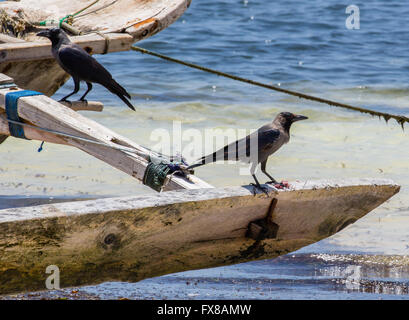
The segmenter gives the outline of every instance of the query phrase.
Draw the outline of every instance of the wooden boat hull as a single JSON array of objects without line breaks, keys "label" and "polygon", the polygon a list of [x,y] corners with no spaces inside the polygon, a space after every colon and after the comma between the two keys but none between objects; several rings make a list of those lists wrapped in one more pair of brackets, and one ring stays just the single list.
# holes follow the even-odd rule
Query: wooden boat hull
[{"label": "wooden boat hull", "polygon": [[[115,52],[129,50],[131,45],[136,42],[150,37],[166,28],[180,17],[190,5],[191,0],[123,0],[115,2],[111,0],[102,0],[83,12],[84,16],[75,17],[72,26],[88,35],[72,37],[72,40],[91,53]],[[6,74],[12,78],[19,87],[41,92],[49,96],[53,94],[69,79],[69,75],[63,70],[59,66],[51,56],[50,42],[35,36],[36,31],[25,34],[25,40],[9,37],[0,37],[0,73]],[[74,13],[88,5],[91,1],[75,0],[68,1],[64,0],[22,0],[18,2],[0,2],[0,10],[4,9],[9,14],[15,16],[19,10],[24,11],[24,15],[31,21],[58,20],[68,14]],[[110,39],[106,48],[106,39],[95,32],[102,32]]]},{"label": "wooden boat hull", "polygon": [[[272,258],[288,253],[332,235],[360,218],[387,200],[399,191],[399,186],[388,180],[367,180],[349,181],[322,181],[294,183],[292,189],[281,191],[271,188],[268,198],[264,193],[253,194],[252,186],[171,191],[158,194],[75,202],[0,210],[0,294],[36,290],[45,290],[46,268],[50,265],[58,265],[60,272],[60,283],[62,287],[96,284],[107,281],[126,281],[133,282],[151,277],[188,270],[228,265],[260,259]],[[274,233],[256,233],[256,239],[249,238],[249,226],[258,226],[261,220],[275,227]]]}]

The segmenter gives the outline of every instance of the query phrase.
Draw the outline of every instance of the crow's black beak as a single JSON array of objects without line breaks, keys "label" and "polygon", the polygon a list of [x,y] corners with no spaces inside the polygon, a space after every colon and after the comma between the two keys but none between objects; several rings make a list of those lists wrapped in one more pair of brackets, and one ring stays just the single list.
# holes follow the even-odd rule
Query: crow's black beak
[{"label": "crow's black beak", "polygon": [[301,115],[295,115],[294,119],[293,117],[293,122],[300,121],[300,120],[304,120],[308,119],[308,117]]},{"label": "crow's black beak", "polygon": [[40,37],[44,37],[49,38],[50,35],[48,30],[44,30],[46,31],[42,31],[36,34],[36,35]]}]

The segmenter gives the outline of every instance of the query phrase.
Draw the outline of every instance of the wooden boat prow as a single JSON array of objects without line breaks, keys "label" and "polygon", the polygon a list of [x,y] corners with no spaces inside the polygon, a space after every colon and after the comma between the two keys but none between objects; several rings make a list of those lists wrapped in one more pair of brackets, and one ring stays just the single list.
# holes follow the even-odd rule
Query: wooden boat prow
[{"label": "wooden boat prow", "polygon": [[344,228],[362,217],[373,210],[399,191],[400,187],[391,180],[385,179],[377,179],[361,178],[359,179],[350,179],[330,180],[326,179],[302,182],[296,182],[292,184],[291,192],[279,192],[277,198],[286,205],[282,207],[278,204],[276,208],[273,221],[280,225],[278,236],[283,235],[286,239],[299,238],[303,237],[318,240],[328,237]]},{"label": "wooden boat prow", "polygon": [[[97,54],[130,50],[132,44],[136,42],[149,37],[163,30],[178,19],[183,14],[190,4],[191,0],[123,0],[119,1],[109,0],[100,0],[94,5],[90,7],[74,18],[71,26],[84,34],[77,36],[71,34],[71,40],[81,46],[90,53]],[[47,39],[40,38],[35,35],[41,27],[26,28],[27,32],[22,32],[23,36],[18,38],[0,33],[0,72],[12,77],[18,86],[27,89],[38,91],[50,96],[56,92],[69,78],[68,74],[63,71],[52,57],[50,43]],[[9,16],[17,17],[21,16],[30,23],[53,20],[57,21],[66,16],[84,8],[95,1],[89,0],[22,0],[18,2],[12,1],[0,2],[0,11],[4,10]]]},{"label": "wooden boat prow", "polygon": [[[0,3],[0,9],[18,11],[22,11],[24,16],[29,22],[38,21],[57,21],[66,16],[75,13],[91,4],[91,6],[76,16],[73,21],[72,26],[84,33],[94,32],[95,31],[107,33],[118,33],[125,32],[133,36],[136,41],[142,38],[146,38],[162,30],[178,19],[190,5],[191,0],[123,0],[119,1],[109,0],[100,0],[92,6],[93,0],[38,0],[34,1],[30,0],[22,0],[16,3],[8,1]],[[28,34],[28,38],[32,38],[35,34]]]},{"label": "wooden boat prow", "polygon": [[[289,190],[278,190],[270,187],[269,197],[262,193],[254,194],[253,186],[182,190],[171,191],[157,194],[93,200],[0,210],[0,293],[44,289],[45,269],[48,265],[56,265],[60,267],[62,287],[94,284],[114,280],[134,282],[147,278],[181,271],[227,265],[260,259],[272,258],[288,253],[332,235],[362,217],[397,193],[400,187],[389,180],[366,179],[354,180],[295,182]],[[7,276],[13,271],[13,277]]]}]

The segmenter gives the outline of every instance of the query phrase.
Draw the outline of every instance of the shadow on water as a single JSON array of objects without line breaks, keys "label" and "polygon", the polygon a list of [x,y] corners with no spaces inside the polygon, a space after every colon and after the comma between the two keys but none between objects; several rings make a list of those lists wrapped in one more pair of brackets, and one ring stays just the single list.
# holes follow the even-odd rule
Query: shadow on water
[{"label": "shadow on water", "polygon": [[208,300],[217,299],[357,299],[407,299],[409,292],[409,266],[404,256],[349,255],[320,254],[291,254],[271,260],[264,260],[232,266],[185,272],[144,280],[137,283],[109,282],[100,285],[66,289],[55,291],[28,293],[3,297],[3,299],[170,299],[204,299]]},{"label": "shadow on water", "polygon": [[96,199],[97,197],[88,196],[86,197],[66,197],[60,196],[56,197],[48,196],[20,196],[22,197],[14,196],[4,196],[0,195],[0,210],[2,209],[13,208],[24,207],[41,205],[48,204],[65,202],[76,201],[82,201]]}]

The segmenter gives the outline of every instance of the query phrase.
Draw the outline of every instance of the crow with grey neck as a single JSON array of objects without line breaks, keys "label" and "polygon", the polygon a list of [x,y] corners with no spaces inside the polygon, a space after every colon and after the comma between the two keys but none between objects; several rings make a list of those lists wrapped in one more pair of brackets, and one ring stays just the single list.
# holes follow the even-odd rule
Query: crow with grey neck
[{"label": "crow with grey neck", "polygon": [[97,83],[103,86],[116,95],[130,108],[135,111],[133,105],[129,102],[127,98],[131,99],[131,97],[127,91],[113,79],[111,74],[94,58],[78,45],[72,43],[65,32],[61,29],[57,28],[53,28],[38,33],[37,36],[48,38],[52,43],[52,54],[59,64],[66,72],[72,76],[75,86],[73,92],[61,99],[61,101],[67,101],[67,98],[78,92],[80,88],[80,81],[85,81],[87,85],[87,90],[80,99],[80,101],[86,101],[85,96],[92,90],[92,83]]},{"label": "crow with grey neck", "polygon": [[307,117],[300,115],[296,115],[289,112],[281,112],[276,117],[274,121],[263,126],[246,137],[229,144],[215,152],[199,159],[192,165],[188,167],[190,169],[221,160],[231,160],[251,163],[251,167],[250,171],[256,183],[257,187],[262,189],[255,175],[255,171],[259,163],[261,163],[261,170],[271,181],[266,182],[276,184],[278,183],[270,174],[266,172],[266,164],[269,156],[276,152],[280,147],[289,142],[290,136],[290,129],[292,124],[297,121],[308,119]]}]

